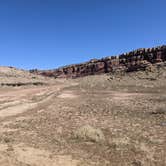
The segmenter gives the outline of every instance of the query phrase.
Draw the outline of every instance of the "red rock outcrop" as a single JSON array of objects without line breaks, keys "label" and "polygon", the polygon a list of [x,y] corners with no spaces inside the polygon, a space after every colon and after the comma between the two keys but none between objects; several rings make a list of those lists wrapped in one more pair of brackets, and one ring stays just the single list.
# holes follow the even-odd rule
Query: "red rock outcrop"
[{"label": "red rock outcrop", "polygon": [[124,70],[128,72],[132,71],[141,70],[145,69],[148,64],[152,64],[166,61],[166,44],[162,46],[146,49],[144,48],[135,50],[128,53],[125,53],[118,56],[113,56],[107,57],[100,59],[93,59],[88,62],[79,64],[71,65],[51,70],[40,70],[34,69],[36,70],[30,70],[30,72],[50,77],[61,78],[73,78],[85,76],[111,72],[118,70]]}]

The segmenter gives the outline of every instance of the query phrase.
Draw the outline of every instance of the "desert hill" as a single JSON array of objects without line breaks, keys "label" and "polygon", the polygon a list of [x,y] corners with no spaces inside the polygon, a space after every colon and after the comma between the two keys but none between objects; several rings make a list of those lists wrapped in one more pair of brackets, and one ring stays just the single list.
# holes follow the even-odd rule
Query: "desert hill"
[{"label": "desert hill", "polygon": [[44,84],[51,83],[52,79],[46,78],[42,76],[31,73],[28,71],[22,69],[18,69],[13,67],[0,66],[0,85],[3,86],[14,86],[29,85],[33,85],[42,84],[40,85]]},{"label": "desert hill", "polygon": [[142,49],[125,55],[122,64],[122,58],[105,58],[101,60],[94,60],[87,63],[69,66],[59,69],[47,71],[32,70],[31,72],[10,67],[0,67],[0,162],[0,166],[123,166],[166,166],[166,77],[165,46],[146,50]]}]

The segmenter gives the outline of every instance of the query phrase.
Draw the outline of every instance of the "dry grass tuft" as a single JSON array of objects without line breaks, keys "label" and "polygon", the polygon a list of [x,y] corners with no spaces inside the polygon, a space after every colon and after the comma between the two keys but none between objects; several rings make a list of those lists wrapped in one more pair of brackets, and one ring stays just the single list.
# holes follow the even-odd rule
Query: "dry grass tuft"
[{"label": "dry grass tuft", "polygon": [[84,125],[86,126],[83,126],[77,130],[75,131],[74,136],[76,139],[80,139],[85,141],[98,142],[103,142],[105,141],[105,137],[101,129],[98,129],[93,127],[89,125]]}]

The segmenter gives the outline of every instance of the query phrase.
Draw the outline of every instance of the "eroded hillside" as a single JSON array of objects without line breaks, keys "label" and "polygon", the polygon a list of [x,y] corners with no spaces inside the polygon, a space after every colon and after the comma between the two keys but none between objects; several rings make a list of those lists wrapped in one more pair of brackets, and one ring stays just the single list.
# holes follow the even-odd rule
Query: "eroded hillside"
[{"label": "eroded hillside", "polygon": [[74,78],[86,76],[91,75],[95,75],[114,72],[118,70],[129,72],[140,70],[144,70],[147,66],[166,61],[166,47],[165,45],[157,47],[151,48],[144,49],[146,48],[144,48],[138,49],[133,51],[116,56],[104,57],[106,58],[98,59],[93,59],[87,62],[79,64],[71,65],[63,67],[53,70],[31,70],[30,72],[50,77],[59,78]]},{"label": "eroded hillside", "polygon": [[[146,68],[145,71],[139,71],[128,73],[121,71],[100,75],[84,77],[76,79],[51,79],[51,84],[18,86],[15,87],[1,86],[0,90],[0,165],[5,166],[123,166],[166,166],[166,71],[165,62],[161,65],[154,65]],[[30,76],[25,75],[27,82],[31,82],[35,75],[27,74]],[[44,78],[40,76],[39,80],[49,81],[49,78]],[[8,79],[9,82],[14,79],[12,75]]]}]

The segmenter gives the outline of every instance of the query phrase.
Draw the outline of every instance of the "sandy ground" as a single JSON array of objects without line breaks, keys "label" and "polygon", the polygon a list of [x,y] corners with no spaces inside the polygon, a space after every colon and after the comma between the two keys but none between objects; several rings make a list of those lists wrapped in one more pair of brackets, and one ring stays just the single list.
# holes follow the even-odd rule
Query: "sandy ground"
[{"label": "sandy ground", "polygon": [[[72,94],[65,93],[59,94],[59,92],[67,85],[54,85],[50,86],[46,86],[17,88],[1,88],[0,99],[0,120],[2,121],[0,129],[0,134],[17,131],[17,129],[11,129],[3,127],[9,124],[11,125],[17,121],[22,121],[29,118],[21,115],[22,113],[37,109],[45,103],[50,102],[53,97],[57,96],[61,98],[68,98],[73,97]],[[4,143],[0,143],[0,165],[4,166],[27,165],[53,166],[75,166],[79,161],[72,159],[71,155],[52,155],[49,151],[36,148],[30,147],[22,143],[16,144]],[[4,120],[10,118],[10,121]]]},{"label": "sandy ground", "polygon": [[[110,81],[107,76],[96,76],[92,77],[87,77],[74,80],[58,80],[53,84],[49,85],[37,86],[0,87],[0,166],[123,166],[166,166],[166,114],[165,110],[166,96],[165,86],[166,80],[158,80],[154,82],[131,79],[127,82],[128,78],[126,77],[117,83],[116,80]],[[101,130],[105,138],[103,142],[97,142],[90,140],[83,140],[75,137],[74,134],[80,127],[85,125],[89,125]]]}]

